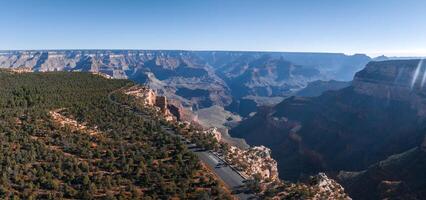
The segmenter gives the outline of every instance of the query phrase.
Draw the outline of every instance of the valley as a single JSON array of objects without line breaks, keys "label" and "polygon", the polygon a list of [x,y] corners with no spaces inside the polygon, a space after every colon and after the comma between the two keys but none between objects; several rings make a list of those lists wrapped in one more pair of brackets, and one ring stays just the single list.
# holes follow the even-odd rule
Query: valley
[{"label": "valley", "polygon": [[279,98],[272,103],[277,103],[282,99],[305,87],[309,82],[319,80],[339,80],[346,81],[351,80],[355,72],[363,68],[372,59],[365,55],[357,54],[352,56],[335,53],[309,53],[263,52],[209,51],[182,51],[160,50],[52,50],[48,51],[38,50],[31,51],[0,51],[0,68],[39,72],[58,71],[81,71],[98,73],[117,79],[129,79],[148,86],[160,94],[179,101],[183,106],[195,111],[213,106],[221,106],[244,117],[252,112],[256,112],[258,105],[270,104],[270,99]]},{"label": "valley", "polygon": [[[255,199],[284,198],[320,199],[325,195],[331,195],[338,199],[359,199],[398,196],[414,199],[423,195],[423,182],[412,179],[412,171],[418,171],[422,166],[425,110],[422,78],[412,79],[414,73],[422,74],[425,70],[418,60],[370,61],[370,58],[359,55],[288,53],[158,51],[60,50],[47,52],[29,51],[3,52],[0,56],[0,66],[5,69],[3,76],[25,77],[30,76],[87,76],[86,72],[91,72],[93,79],[122,83],[99,96],[109,101],[103,109],[89,103],[97,98],[89,99],[88,104],[74,105],[72,99],[63,100],[69,105],[52,107],[47,111],[60,130],[83,133],[72,137],[83,137],[90,141],[84,155],[68,146],[67,138],[58,139],[59,135],[55,134],[51,136],[29,135],[33,142],[41,143],[47,150],[89,165],[102,175],[122,173],[120,168],[112,171],[98,164],[104,157],[93,157],[88,151],[105,152],[101,147],[114,144],[111,139],[122,138],[115,133],[110,136],[112,129],[90,110],[114,109],[121,112],[127,112],[145,122],[154,123],[157,128],[150,125],[146,134],[160,132],[169,136],[161,136],[160,140],[176,140],[181,151],[191,154],[188,158],[196,160],[202,164],[192,164],[196,175],[208,176],[189,185],[199,185],[193,194],[189,190],[183,193],[193,195],[184,198],[195,198],[199,195],[221,198]],[[145,188],[139,188],[139,193],[156,198],[160,195],[179,196],[178,191],[160,194]],[[70,195],[41,186],[41,192],[32,195]],[[36,97],[26,97],[25,103],[11,104],[17,106],[35,106],[33,98],[39,98],[38,92]],[[374,195],[363,196],[362,182],[368,182],[372,188],[367,192]],[[131,194],[114,189],[107,195],[120,195],[129,199]],[[171,150],[167,150],[158,161],[169,162]],[[398,163],[402,159],[415,163],[411,168]],[[130,179],[133,185],[120,187],[142,187],[137,180]],[[98,91],[102,87],[96,83],[92,89],[78,92]],[[69,183],[71,187],[84,191],[81,184]],[[401,175],[385,173],[383,168],[396,174],[407,168],[406,173]],[[354,76],[353,80],[343,78],[343,71]],[[95,192],[93,197],[100,198],[105,196]],[[365,68],[355,73],[356,69],[365,64]],[[383,176],[373,176],[369,173],[379,173]],[[77,83],[65,83],[80,85],[91,81]],[[208,169],[206,175],[201,172],[203,168]],[[126,136],[125,142],[134,137]],[[161,166],[155,160],[154,167]],[[408,190],[411,196],[403,196]],[[68,93],[62,93],[64,99]]]},{"label": "valley", "polygon": [[425,104],[423,84],[421,78],[426,70],[421,61],[413,59],[375,62],[371,62],[362,70],[356,73],[352,82],[349,86],[339,90],[324,92],[321,96],[311,97],[291,97],[274,106],[266,107],[255,115],[243,121],[229,133],[234,137],[244,138],[251,145],[264,145],[270,147],[272,151],[272,157],[277,160],[281,178],[285,180],[302,180],[311,175],[320,172],[326,172],[331,175],[338,176],[342,184],[352,197],[356,199],[380,199],[388,197],[407,199],[417,199],[424,196],[425,179],[419,178],[425,175],[424,171],[419,169],[425,168],[424,157],[424,150],[421,150],[425,136],[425,120],[424,116]]},{"label": "valley", "polygon": [[0,34],[0,200],[426,200],[426,22],[426,1],[377,0],[327,1],[264,0],[57,0],[0,0],[1,29]]}]

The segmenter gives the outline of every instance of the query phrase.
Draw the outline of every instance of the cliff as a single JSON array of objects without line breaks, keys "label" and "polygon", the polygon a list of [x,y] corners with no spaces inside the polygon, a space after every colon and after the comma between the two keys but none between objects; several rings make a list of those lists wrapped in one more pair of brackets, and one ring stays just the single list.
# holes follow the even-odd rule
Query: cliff
[{"label": "cliff", "polygon": [[420,147],[414,147],[413,149],[397,154],[391,156],[370,166],[366,170],[355,172],[347,172],[341,171],[338,176],[338,180],[342,183],[350,194],[356,199],[422,199],[426,194],[426,172],[423,171],[426,167],[426,151]]},{"label": "cliff", "polygon": [[181,114],[184,112],[182,108],[177,107],[172,104],[170,106],[168,103],[167,97],[163,96],[159,96],[155,91],[147,87],[143,86],[136,85],[126,89],[124,92],[124,94],[133,96],[137,98],[142,104],[144,106],[154,107],[155,108],[161,113],[165,116],[166,120],[170,121],[174,119],[179,120],[181,120],[184,115],[185,114]]},{"label": "cliff", "polygon": [[308,98],[296,97],[289,98],[274,107],[265,107],[254,116],[244,121],[230,132],[232,136],[244,138],[250,145],[264,145],[272,149],[272,158],[277,160],[281,178],[288,180],[295,180],[302,179],[307,175],[313,175],[322,171],[334,173],[341,170],[350,171],[356,171],[363,170],[379,161],[383,160],[392,155],[407,151],[420,145],[423,141],[425,124],[424,109],[426,103],[424,93],[426,89],[421,87],[425,66],[419,64],[420,60],[401,60],[397,61],[370,62],[366,68],[357,73],[351,86],[337,91],[328,91],[317,97]]},{"label": "cliff", "polygon": [[361,71],[356,74],[354,78],[353,85],[354,91],[360,94],[382,99],[387,101],[394,100],[404,102],[408,102],[412,108],[416,110],[419,117],[424,117],[426,114],[426,103],[425,99],[426,91],[426,87],[424,88],[426,81],[426,63],[419,60],[398,60],[394,61],[371,62]]}]

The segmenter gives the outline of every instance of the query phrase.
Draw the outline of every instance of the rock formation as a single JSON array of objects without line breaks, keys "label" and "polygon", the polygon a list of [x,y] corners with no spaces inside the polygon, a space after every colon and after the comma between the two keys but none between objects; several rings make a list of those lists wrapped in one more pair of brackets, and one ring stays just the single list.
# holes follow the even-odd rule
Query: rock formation
[{"label": "rock formation", "polygon": [[[171,106],[168,105],[167,98],[164,96],[157,96],[156,92],[149,88],[148,87],[136,85],[129,88],[124,91],[124,95],[125,94],[137,97],[142,103],[143,105],[147,106],[154,107],[164,115],[166,119],[170,121],[174,118],[181,118],[179,108]],[[169,109],[172,108],[172,111]]]},{"label": "rock formation", "polygon": [[230,163],[234,165],[239,170],[243,173],[248,177],[260,176],[261,180],[266,182],[270,182],[278,180],[278,173],[277,164],[275,160],[271,156],[271,150],[264,146],[255,146],[244,150],[231,145],[229,149],[225,154],[224,158]]},{"label": "rock formation", "polygon": [[151,89],[146,87],[140,86],[134,86],[130,88],[129,88],[124,92],[125,94],[137,97],[142,101],[144,105],[153,106],[157,105],[156,104],[157,97],[155,92]]},{"label": "rock formation", "polygon": [[17,68],[12,68],[11,67],[10,72],[15,73],[19,73],[17,74],[23,73],[27,73],[32,72],[32,69],[31,68],[23,67],[19,67]]},{"label": "rock formation", "polygon": [[319,173],[319,174],[311,178],[311,182],[310,184],[314,191],[315,191],[315,195],[312,199],[316,200],[329,199],[338,199],[345,200],[343,199],[349,200],[351,199],[345,192],[343,187],[338,183],[334,180],[329,178],[325,173]]},{"label": "rock formation", "polygon": [[159,108],[161,111],[165,113],[166,111],[167,109],[168,111],[167,98],[164,96],[156,96],[155,101],[155,106]]},{"label": "rock formation", "polygon": [[210,128],[205,131],[205,135],[206,134],[212,135],[219,143],[222,139],[222,134],[216,129],[218,128],[213,127],[215,128]]},{"label": "rock formation", "polygon": [[426,69],[426,63],[419,60],[398,60],[394,61],[370,62],[365,69],[357,73],[353,81],[353,85],[354,91],[360,94],[382,99],[389,101],[393,100],[395,101],[408,102],[413,109],[417,110],[419,116],[424,117],[426,116],[426,104],[424,96],[426,95],[425,79]]}]

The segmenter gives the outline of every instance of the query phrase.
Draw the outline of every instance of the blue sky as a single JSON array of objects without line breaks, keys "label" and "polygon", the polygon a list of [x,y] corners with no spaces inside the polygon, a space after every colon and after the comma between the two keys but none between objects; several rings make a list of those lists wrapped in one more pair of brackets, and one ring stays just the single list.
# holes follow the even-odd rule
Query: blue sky
[{"label": "blue sky", "polygon": [[170,49],[199,50],[239,50],[321,52],[366,53],[372,55],[384,54],[405,56],[412,55],[426,55],[426,1],[422,0],[256,0],[89,0],[0,0],[0,49]]}]

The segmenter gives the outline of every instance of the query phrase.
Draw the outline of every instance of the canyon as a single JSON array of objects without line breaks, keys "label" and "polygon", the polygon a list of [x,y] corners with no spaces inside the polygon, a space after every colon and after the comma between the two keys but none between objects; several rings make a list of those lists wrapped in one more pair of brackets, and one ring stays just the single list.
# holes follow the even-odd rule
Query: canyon
[{"label": "canyon", "polygon": [[[425,135],[425,89],[423,88],[425,68],[421,60],[412,59],[375,62],[371,62],[362,70],[356,73],[350,86],[334,91],[328,91],[317,97],[290,97],[275,106],[265,107],[255,115],[243,121],[235,128],[231,130],[231,136],[244,138],[250,145],[264,145],[272,149],[272,157],[277,160],[280,177],[286,180],[303,180],[307,176],[320,172],[337,175],[340,171],[340,181],[354,199],[373,199],[389,197],[396,197],[414,199],[424,195],[425,179],[421,180],[412,177],[426,175],[420,169],[425,167],[424,158],[425,152],[421,150]],[[406,196],[407,191],[412,196]],[[368,183],[370,187],[364,187]],[[365,188],[369,188],[367,193]]]},{"label": "canyon", "polygon": [[27,51],[0,51],[0,68],[12,68],[16,70],[41,72],[54,71],[87,71],[118,79],[129,79],[148,86],[159,94],[179,101],[183,106],[195,111],[213,106],[219,106],[243,116],[247,116],[252,112],[256,112],[257,106],[279,102],[285,97],[305,87],[309,82],[317,80],[329,80],[333,79],[347,81],[351,79],[354,73],[362,68],[371,58],[365,55],[357,54],[352,56],[335,53],[250,52],[218,51],[138,50],[29,50]]},{"label": "canyon", "polygon": [[[145,86],[135,85],[118,91],[122,93],[136,98],[136,104],[141,104],[144,110],[149,109],[155,110],[161,118],[179,127],[180,137],[183,142],[193,149],[195,154],[207,165],[216,170],[216,176],[221,179],[226,183],[235,184],[230,182],[230,178],[236,180],[243,178],[242,183],[237,187],[229,188],[241,199],[248,199],[253,198],[245,195],[247,192],[241,193],[242,188],[246,191],[250,191],[258,197],[262,199],[267,198],[277,199],[288,198],[292,198],[295,194],[301,198],[305,199],[322,199],[326,198],[341,199],[351,199],[345,192],[343,187],[334,180],[328,177],[323,173],[310,177],[311,181],[308,183],[301,183],[286,185],[289,184],[279,179],[278,174],[277,163],[271,156],[271,150],[264,146],[257,146],[242,148],[235,146],[227,140],[222,138],[222,135],[216,127],[211,128],[198,124],[197,120],[186,121],[179,118],[177,114],[171,112],[166,97],[157,95],[153,90]],[[203,147],[203,143],[196,143],[199,139],[203,140],[204,137],[214,144],[209,147]],[[224,173],[220,170],[223,166],[231,170],[230,174]],[[216,159],[222,160],[214,165]],[[211,150],[206,152],[206,148]],[[196,142],[191,145],[190,142]],[[239,178],[232,178],[235,176]]]},{"label": "canyon", "polygon": [[[424,167],[424,138],[426,106],[424,83],[426,68],[419,59],[373,61],[368,56],[318,53],[195,51],[127,50],[54,50],[50,51],[0,51],[0,67],[10,69],[14,73],[64,71],[77,72],[90,72],[108,79],[129,79],[142,85],[129,88],[123,93],[142,99],[143,105],[155,107],[169,121],[182,121],[196,127],[204,127],[198,134],[213,137],[216,141],[230,145],[227,152],[222,152],[225,160],[253,179],[261,177],[261,194],[274,196],[289,195],[285,191],[292,187],[299,188],[291,191],[325,191],[334,191],[337,198],[349,198],[345,193],[356,199],[373,199],[397,196],[403,198],[413,199],[423,196],[425,183],[413,177],[425,175],[419,170]],[[301,181],[304,183],[291,185],[285,181]],[[369,191],[360,186],[366,183],[370,184]]]}]

